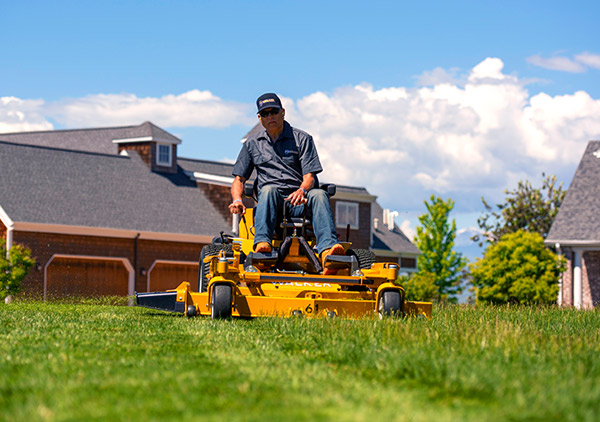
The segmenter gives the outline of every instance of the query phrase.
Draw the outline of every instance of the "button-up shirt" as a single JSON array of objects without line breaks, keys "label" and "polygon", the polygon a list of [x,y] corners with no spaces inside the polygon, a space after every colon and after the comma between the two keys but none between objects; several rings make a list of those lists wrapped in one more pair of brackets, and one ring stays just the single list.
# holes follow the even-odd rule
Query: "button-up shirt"
[{"label": "button-up shirt", "polygon": [[312,136],[301,130],[292,127],[284,121],[284,130],[275,142],[271,141],[265,129],[245,141],[239,154],[232,173],[235,176],[240,176],[247,180],[251,176],[253,169],[257,170],[257,186],[259,191],[264,185],[276,185],[283,195],[287,195],[300,187],[304,175],[310,173],[318,174],[322,169]]}]

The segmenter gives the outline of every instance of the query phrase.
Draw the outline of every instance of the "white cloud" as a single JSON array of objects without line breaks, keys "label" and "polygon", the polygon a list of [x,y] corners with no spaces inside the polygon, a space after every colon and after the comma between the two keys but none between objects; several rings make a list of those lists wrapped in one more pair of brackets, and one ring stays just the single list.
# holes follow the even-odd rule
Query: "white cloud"
[{"label": "white cloud", "polygon": [[48,106],[46,112],[53,117],[60,123],[68,127],[113,126],[118,125],[128,125],[149,120],[162,127],[188,127],[192,126],[201,127],[222,128],[237,124],[250,124],[248,115],[249,105],[225,101],[215,96],[209,91],[192,90],[179,95],[166,95],[162,97],[148,97],[140,98],[132,94],[103,94],[91,95],[83,98],[65,99]]},{"label": "white cloud", "polygon": [[415,228],[413,228],[410,220],[403,220],[399,227],[402,231],[411,241],[415,238],[416,234],[416,232]]},{"label": "white cloud", "polygon": [[459,82],[456,77],[457,69],[452,69],[451,68],[449,72],[442,68],[438,67],[431,71],[427,71],[423,72],[420,76],[416,77],[418,85],[423,86],[429,86],[443,84],[455,84]]},{"label": "white cloud", "polygon": [[579,62],[585,64],[585,65],[596,69],[600,69],[600,55],[598,54],[594,54],[586,52],[585,52],[575,56],[575,59]]},{"label": "white cloud", "polygon": [[557,175],[568,182],[588,140],[600,137],[600,101],[583,92],[555,97],[542,93],[531,97],[521,80],[503,72],[503,62],[497,58],[488,58],[473,68],[462,85],[445,82],[422,88],[388,87],[380,91],[367,84],[340,88],[330,93],[317,92],[295,101],[287,100],[289,121],[314,135],[325,171],[322,178],[339,183],[366,187],[381,200],[386,207],[411,211],[422,209],[423,200],[433,193],[455,199],[457,211],[480,210],[480,196],[493,200],[501,198],[504,188],[515,186],[520,179],[538,180],[543,172]]},{"label": "white cloud", "polygon": [[[282,98],[290,123],[314,135],[325,172],[320,179],[341,184],[363,186],[378,197],[382,206],[415,214],[424,212],[423,201],[433,194],[455,199],[455,212],[481,212],[481,196],[493,201],[503,198],[503,189],[515,187],[519,180],[526,179],[535,182],[541,178],[541,173],[555,174],[568,184],[588,140],[600,138],[600,101],[582,91],[567,95],[529,94],[522,79],[503,73],[503,61],[488,57],[460,78],[446,78],[441,70],[436,70],[428,85],[414,88],[393,86],[377,89],[366,83],[355,86],[341,87],[332,92],[316,92],[299,99]],[[51,118],[67,127],[130,125],[149,120],[165,128],[192,126],[220,128],[236,124],[254,125],[254,105],[226,101],[207,91],[192,90],[183,94],[141,98],[128,94],[102,94],[50,103],[6,97],[0,99],[0,132],[52,129]],[[592,67],[596,56],[587,53],[578,61]]]},{"label": "white cloud", "polygon": [[587,52],[584,52],[576,55],[572,58],[561,56],[555,56],[548,58],[544,58],[539,55],[530,56],[526,59],[528,63],[547,69],[575,73],[580,73],[585,72],[589,66],[589,68],[600,69],[600,55]]},{"label": "white cloud", "polygon": [[0,97],[0,133],[20,132],[29,131],[39,131],[52,130],[53,126],[42,114],[40,110],[44,104],[44,100],[25,100],[14,97]]},{"label": "white cloud", "polygon": [[527,62],[536,66],[541,67],[546,69],[569,72],[574,73],[580,73],[585,71],[586,67],[582,64],[576,61],[566,57],[557,56],[549,58],[543,58],[539,55],[535,55],[527,58]]}]

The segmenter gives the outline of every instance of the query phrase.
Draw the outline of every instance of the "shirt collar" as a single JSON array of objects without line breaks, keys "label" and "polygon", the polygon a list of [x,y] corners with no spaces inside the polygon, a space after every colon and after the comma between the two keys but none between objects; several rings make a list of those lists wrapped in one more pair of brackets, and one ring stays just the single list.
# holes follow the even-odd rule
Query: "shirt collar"
[{"label": "shirt collar", "polygon": [[[287,138],[293,139],[293,130],[291,126],[288,122],[284,120],[284,127],[283,131],[280,135],[276,142]],[[262,131],[258,137],[259,138],[263,138],[267,140],[271,140],[270,139],[267,132],[265,128],[263,127]]]}]

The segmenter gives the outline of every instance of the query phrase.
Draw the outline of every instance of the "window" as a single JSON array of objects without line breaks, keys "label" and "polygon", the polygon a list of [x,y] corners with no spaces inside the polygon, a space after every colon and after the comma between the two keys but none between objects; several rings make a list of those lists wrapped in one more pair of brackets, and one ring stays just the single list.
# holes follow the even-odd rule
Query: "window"
[{"label": "window", "polygon": [[352,229],[359,229],[358,210],[358,203],[345,202],[341,202],[337,201],[336,204],[336,226],[346,228],[349,223]]},{"label": "window", "polygon": [[172,146],[168,144],[157,144],[157,165],[171,166],[171,150]]},{"label": "window", "polygon": [[409,258],[401,257],[400,260],[400,264],[402,268],[416,268],[417,266],[417,260],[414,258]]}]

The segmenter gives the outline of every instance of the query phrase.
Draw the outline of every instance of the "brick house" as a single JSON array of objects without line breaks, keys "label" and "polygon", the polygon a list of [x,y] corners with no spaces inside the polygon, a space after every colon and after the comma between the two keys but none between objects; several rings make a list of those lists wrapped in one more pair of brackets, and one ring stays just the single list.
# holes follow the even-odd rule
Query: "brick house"
[{"label": "brick house", "polygon": [[551,229],[545,241],[546,245],[553,247],[567,259],[567,269],[562,275],[558,300],[561,305],[587,309],[600,305],[600,141],[590,141],[585,151]]},{"label": "brick house", "polygon": [[[102,294],[107,295],[130,295],[136,292],[170,289],[185,280],[196,281],[199,252],[219,231],[232,232],[232,217],[226,208],[230,201],[231,164],[178,157],[177,148],[181,140],[148,121],[138,126],[0,134],[0,235],[10,246],[14,241],[30,247],[37,264],[24,281],[24,288],[30,294],[41,297]],[[384,212],[367,190],[359,187],[338,186],[338,193],[331,200],[340,239],[345,240],[348,223],[350,239],[356,247],[372,249],[380,260],[400,262],[405,272],[416,271],[417,249],[391,221],[384,225]]]}]

